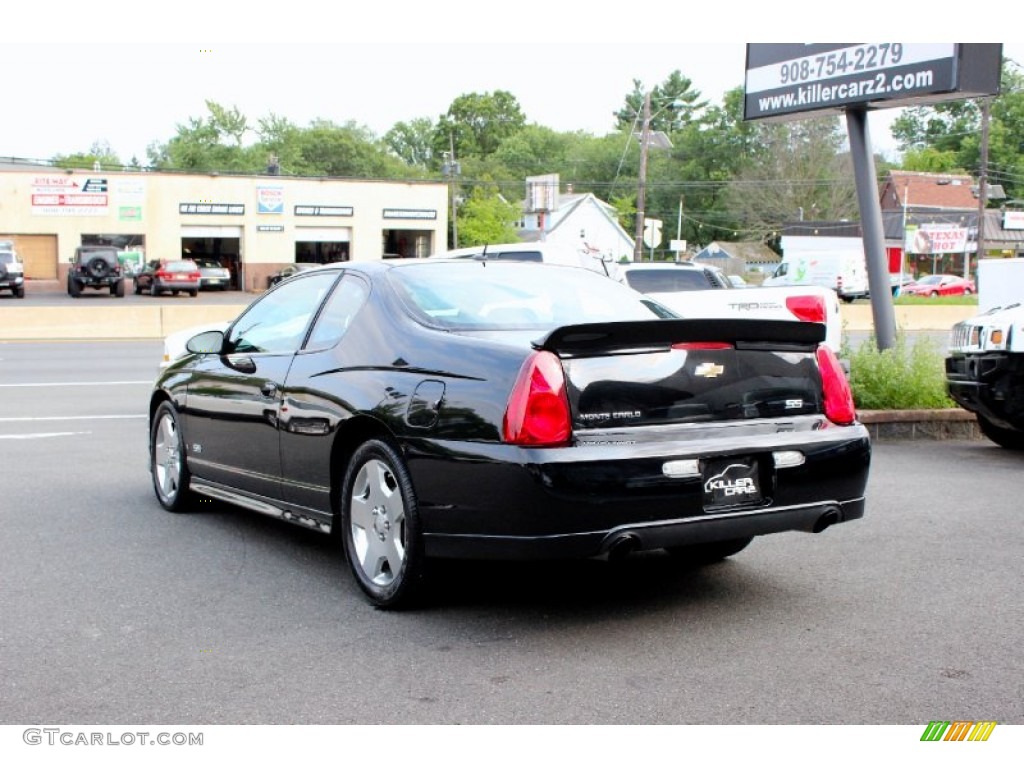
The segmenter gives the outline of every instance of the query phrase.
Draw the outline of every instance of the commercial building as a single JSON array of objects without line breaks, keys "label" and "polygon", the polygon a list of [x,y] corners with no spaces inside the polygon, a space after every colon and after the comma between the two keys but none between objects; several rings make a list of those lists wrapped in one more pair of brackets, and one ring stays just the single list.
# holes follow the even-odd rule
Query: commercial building
[{"label": "commercial building", "polygon": [[424,257],[447,250],[448,188],[444,183],[243,175],[66,169],[9,162],[0,164],[0,239],[13,240],[29,279],[64,281],[76,246],[109,243],[121,249],[129,272],[152,258],[176,259],[202,255],[216,257],[232,271],[233,288],[252,291],[265,289],[268,276],[289,263],[377,259],[387,257]]}]

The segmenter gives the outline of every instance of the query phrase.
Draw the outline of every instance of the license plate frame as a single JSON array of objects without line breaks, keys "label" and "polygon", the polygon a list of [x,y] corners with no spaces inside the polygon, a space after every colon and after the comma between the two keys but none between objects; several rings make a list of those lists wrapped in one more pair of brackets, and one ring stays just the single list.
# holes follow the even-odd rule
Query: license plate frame
[{"label": "license plate frame", "polygon": [[715,458],[702,462],[702,474],[703,504],[705,509],[718,509],[730,507],[747,507],[761,505],[764,500],[759,461],[756,456],[747,455]]}]

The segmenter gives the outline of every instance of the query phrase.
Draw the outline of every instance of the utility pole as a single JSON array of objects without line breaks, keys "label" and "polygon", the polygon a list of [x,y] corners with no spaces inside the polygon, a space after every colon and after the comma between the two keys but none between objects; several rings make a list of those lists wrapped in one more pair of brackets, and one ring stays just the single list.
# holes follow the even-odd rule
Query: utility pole
[{"label": "utility pole", "polygon": [[645,210],[646,181],[650,135],[651,109],[651,94],[649,90],[644,96],[642,129],[640,139],[640,159],[635,232],[635,241],[633,261],[639,262],[643,261],[643,241]]},{"label": "utility pole", "polygon": [[453,249],[458,248],[457,199],[457,179],[461,169],[455,158],[453,134],[450,134],[450,151],[444,153],[444,162],[442,166],[442,172],[448,182],[449,192],[449,202],[451,213]]},{"label": "utility pole", "polygon": [[[987,203],[987,173],[990,111],[990,98],[982,98],[982,131],[978,197],[979,203],[976,242],[976,257],[979,262],[983,258],[984,246],[984,227],[985,211]],[[970,254],[965,252],[964,279],[970,279]]]}]

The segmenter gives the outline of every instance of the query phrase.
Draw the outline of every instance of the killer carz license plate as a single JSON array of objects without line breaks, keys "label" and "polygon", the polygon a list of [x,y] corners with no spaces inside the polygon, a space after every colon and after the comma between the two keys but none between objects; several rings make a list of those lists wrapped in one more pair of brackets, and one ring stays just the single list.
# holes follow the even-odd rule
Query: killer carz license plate
[{"label": "killer carz license plate", "polygon": [[762,500],[757,458],[749,457],[728,457],[720,459],[711,460],[705,463],[703,473],[703,499],[705,508],[757,504]]}]

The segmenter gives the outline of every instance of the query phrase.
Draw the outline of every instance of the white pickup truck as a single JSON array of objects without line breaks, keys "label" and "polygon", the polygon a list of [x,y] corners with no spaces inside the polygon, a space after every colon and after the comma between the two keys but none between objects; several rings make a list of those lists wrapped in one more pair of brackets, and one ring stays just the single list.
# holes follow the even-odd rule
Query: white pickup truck
[{"label": "white pickup truck", "polygon": [[640,262],[619,265],[616,279],[645,294],[685,318],[737,317],[742,318],[775,319],[818,322],[826,324],[826,344],[838,355],[842,341],[842,325],[838,295],[833,289],[812,285],[747,288],[735,289],[718,269],[690,262]]}]

